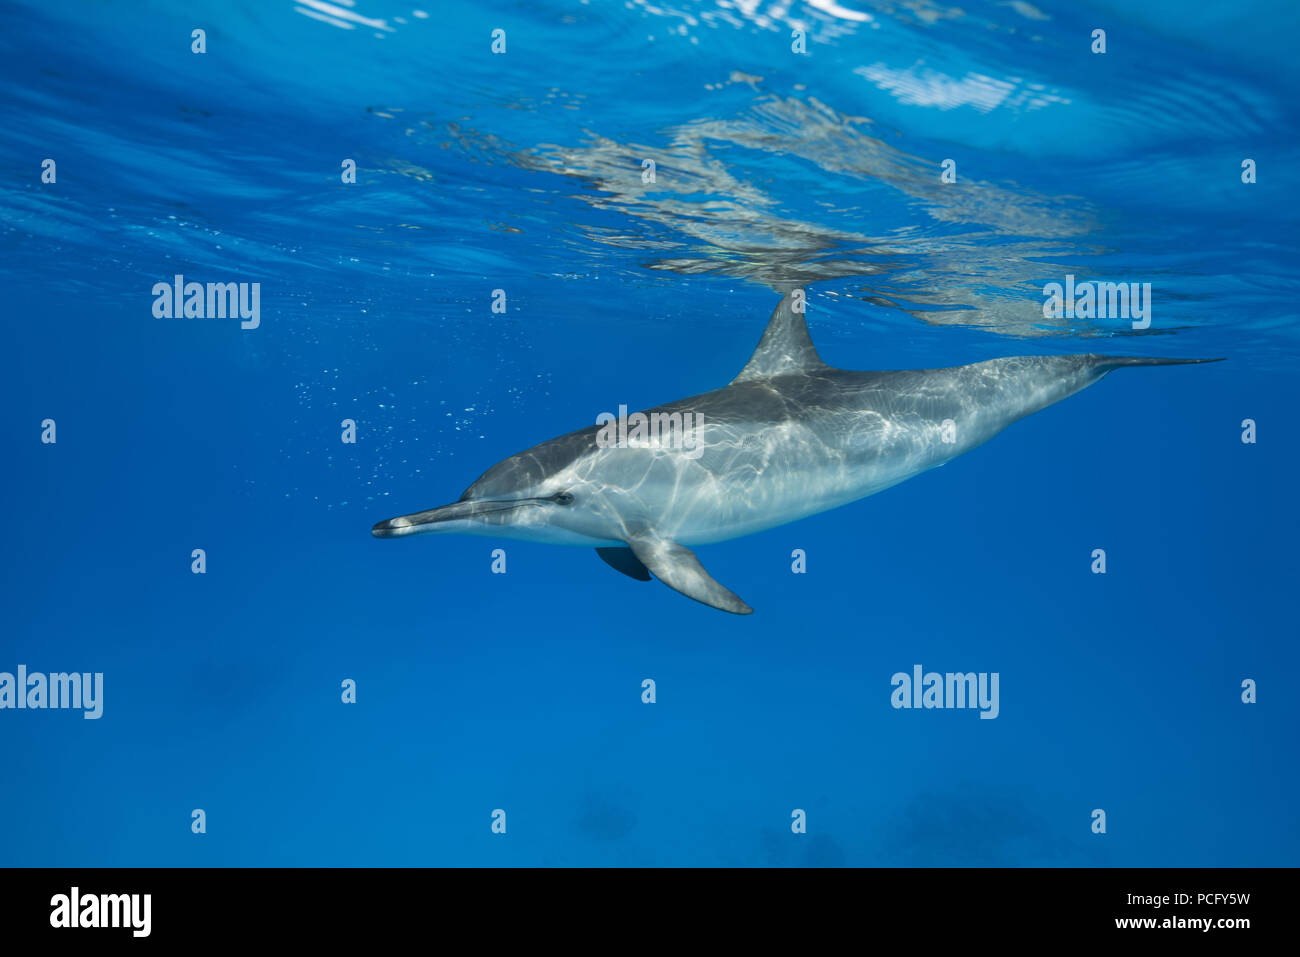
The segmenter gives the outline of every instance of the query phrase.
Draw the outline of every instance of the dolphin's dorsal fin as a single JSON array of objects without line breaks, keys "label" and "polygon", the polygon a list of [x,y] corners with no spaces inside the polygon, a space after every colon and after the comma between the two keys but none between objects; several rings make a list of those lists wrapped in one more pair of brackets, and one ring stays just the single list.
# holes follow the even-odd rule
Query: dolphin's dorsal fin
[{"label": "dolphin's dorsal fin", "polygon": [[733,380],[732,384],[801,372],[813,372],[829,368],[818,356],[808,331],[804,314],[795,310],[794,306],[797,301],[802,309],[804,290],[796,289],[784,296],[776,308],[756,349],[741,373]]}]

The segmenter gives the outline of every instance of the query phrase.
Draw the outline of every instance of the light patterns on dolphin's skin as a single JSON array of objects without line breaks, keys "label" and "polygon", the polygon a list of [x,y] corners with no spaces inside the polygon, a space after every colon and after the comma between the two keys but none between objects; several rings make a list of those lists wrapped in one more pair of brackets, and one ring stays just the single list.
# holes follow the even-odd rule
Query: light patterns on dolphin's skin
[{"label": "light patterns on dolphin's skin", "polygon": [[[1001,358],[953,368],[870,372],[836,370],[820,360],[806,328],[803,289],[787,293],[776,308],[755,353],[735,380],[726,387],[648,410],[643,415],[690,416],[697,422],[693,448],[611,448],[598,441],[599,425],[573,432],[514,455],[491,468],[453,504],[376,523],[371,533],[383,538],[435,532],[476,534],[599,548],[609,564],[644,581],[646,568],[675,590],[720,610],[748,615],[753,609],[710,577],[687,546],[717,542],[759,532],[872,495],[978,447],[1015,421],[1078,392],[1116,368],[1196,363],[1206,360],[1081,355]],[[607,549],[628,547],[642,568],[612,560]]]}]

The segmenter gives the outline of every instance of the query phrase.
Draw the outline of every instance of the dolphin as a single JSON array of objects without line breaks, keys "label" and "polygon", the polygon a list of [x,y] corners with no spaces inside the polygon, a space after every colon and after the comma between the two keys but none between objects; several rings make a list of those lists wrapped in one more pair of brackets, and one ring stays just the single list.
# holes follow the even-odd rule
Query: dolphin
[{"label": "dolphin", "polygon": [[982,445],[1013,422],[1077,393],[1117,368],[1198,363],[1220,360],[1123,357],[1089,354],[998,358],[951,368],[887,371],[848,371],[822,362],[806,327],[804,289],[794,289],[779,302],[754,353],[736,378],[725,387],[646,410],[618,425],[598,423],[537,445],[491,466],[455,503],[382,521],[371,530],[380,539],[444,531],[593,547],[607,564],[636,580],[649,581],[652,575],[687,597],[725,612],[750,615],[753,608],[710,576],[689,546],[719,542],[763,531],[870,496]]}]

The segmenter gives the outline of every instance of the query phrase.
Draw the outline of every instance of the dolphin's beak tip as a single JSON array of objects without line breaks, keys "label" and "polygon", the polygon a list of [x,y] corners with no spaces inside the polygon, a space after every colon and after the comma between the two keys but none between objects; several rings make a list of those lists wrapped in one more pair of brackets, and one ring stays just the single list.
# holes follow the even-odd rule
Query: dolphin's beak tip
[{"label": "dolphin's beak tip", "polygon": [[379,522],[372,526],[372,536],[379,538],[391,538],[404,536],[418,530],[427,530],[433,527],[438,520],[436,514],[443,509],[435,509],[425,512],[400,516]]}]

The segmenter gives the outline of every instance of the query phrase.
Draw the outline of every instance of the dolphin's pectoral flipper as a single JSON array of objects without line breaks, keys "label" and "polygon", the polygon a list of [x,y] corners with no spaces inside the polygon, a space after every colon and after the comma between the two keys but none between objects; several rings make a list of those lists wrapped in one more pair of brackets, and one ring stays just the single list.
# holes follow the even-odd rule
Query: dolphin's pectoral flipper
[{"label": "dolphin's pectoral flipper", "polygon": [[650,581],[652,576],[646,566],[641,562],[629,547],[597,547],[596,551],[600,558],[611,567],[627,576],[640,581]]},{"label": "dolphin's pectoral flipper", "polygon": [[740,598],[711,577],[691,550],[677,543],[650,536],[630,538],[627,543],[637,559],[667,586],[690,598],[718,609],[736,614],[750,614],[753,610]]}]

